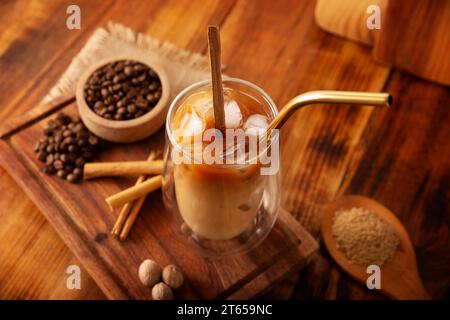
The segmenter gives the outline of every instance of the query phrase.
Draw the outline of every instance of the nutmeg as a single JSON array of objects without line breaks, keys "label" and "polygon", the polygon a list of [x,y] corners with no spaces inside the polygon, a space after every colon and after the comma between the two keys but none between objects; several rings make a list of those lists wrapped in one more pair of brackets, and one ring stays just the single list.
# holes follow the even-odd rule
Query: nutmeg
[{"label": "nutmeg", "polygon": [[148,259],[142,262],[139,268],[138,274],[140,279],[143,284],[148,286],[152,286],[161,280],[161,271],[162,270],[159,264],[158,265],[155,261]]},{"label": "nutmeg", "polygon": [[162,282],[160,282],[155,285],[152,290],[152,296],[154,300],[172,300],[173,298],[173,293],[171,288],[164,283]]},{"label": "nutmeg", "polygon": [[174,265],[167,265],[163,270],[162,274],[162,278],[165,284],[169,285],[172,289],[176,289],[179,288],[183,284],[184,278],[183,274],[179,267],[178,267]]}]

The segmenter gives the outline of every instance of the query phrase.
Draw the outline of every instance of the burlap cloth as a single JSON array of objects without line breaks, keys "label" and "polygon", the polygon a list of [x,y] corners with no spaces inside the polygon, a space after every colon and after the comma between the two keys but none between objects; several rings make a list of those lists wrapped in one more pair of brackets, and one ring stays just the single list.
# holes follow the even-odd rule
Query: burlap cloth
[{"label": "burlap cloth", "polygon": [[184,88],[193,83],[210,77],[208,58],[200,54],[181,49],[168,42],[163,42],[142,33],[137,33],[131,29],[117,23],[109,22],[107,29],[101,28],[96,29],[85,45],[73,60],[69,66],[59,79],[56,84],[44,98],[43,102],[47,102],[64,93],[75,92],[76,84],[78,79],[83,71],[97,61],[114,56],[144,56],[148,59],[153,59],[157,63],[165,68],[171,87],[171,100]]}]

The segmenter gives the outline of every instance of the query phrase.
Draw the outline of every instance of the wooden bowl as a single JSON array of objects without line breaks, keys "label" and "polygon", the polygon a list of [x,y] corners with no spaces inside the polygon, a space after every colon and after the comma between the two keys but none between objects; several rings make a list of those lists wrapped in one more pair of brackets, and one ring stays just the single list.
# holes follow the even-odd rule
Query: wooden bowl
[{"label": "wooden bowl", "polygon": [[[170,89],[167,75],[164,69],[159,65],[149,61],[142,57],[122,57],[113,57],[100,61],[89,68],[82,74],[78,82],[76,90],[76,98],[80,117],[88,129],[99,137],[112,142],[127,143],[141,140],[149,136],[159,129],[164,123],[168,107],[168,103],[170,95]],[[84,86],[88,79],[94,71],[108,63],[121,60],[132,60],[142,63],[155,71],[161,81],[162,91],[161,97],[157,104],[147,113],[135,119],[127,120],[108,120],[96,114],[87,104],[84,97]]]}]

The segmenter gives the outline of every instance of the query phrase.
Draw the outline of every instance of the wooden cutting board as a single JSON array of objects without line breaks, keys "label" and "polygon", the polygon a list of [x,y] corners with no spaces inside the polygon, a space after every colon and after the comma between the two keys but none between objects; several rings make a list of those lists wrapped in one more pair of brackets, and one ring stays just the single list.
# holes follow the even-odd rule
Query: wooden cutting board
[{"label": "wooden cutting board", "polygon": [[[240,299],[254,298],[264,293],[290,273],[303,267],[318,247],[317,242],[289,213],[281,209],[277,223],[265,241],[248,254],[218,259],[205,259],[188,250],[174,233],[168,223],[167,212],[163,205],[159,191],[148,196],[140,215],[127,241],[120,242],[112,238],[109,233],[118,213],[111,213],[103,198],[135,183],[135,179],[127,178],[98,180],[73,184],[42,172],[42,163],[37,160],[33,150],[34,142],[41,137],[45,123],[60,110],[76,116],[76,106],[73,97],[65,97],[50,104],[38,106],[20,118],[12,121],[2,127],[0,131],[0,163],[32,199],[68,246],[74,253],[109,299],[151,299],[151,290],[140,283],[137,273],[140,262],[148,258],[158,261],[161,265],[176,264],[181,267],[187,279],[182,288],[176,291],[176,299],[213,299],[217,298]],[[127,145],[112,145],[100,154],[97,160],[102,161],[145,160],[150,150],[162,150],[165,133],[161,130],[153,136],[143,141]]]}]

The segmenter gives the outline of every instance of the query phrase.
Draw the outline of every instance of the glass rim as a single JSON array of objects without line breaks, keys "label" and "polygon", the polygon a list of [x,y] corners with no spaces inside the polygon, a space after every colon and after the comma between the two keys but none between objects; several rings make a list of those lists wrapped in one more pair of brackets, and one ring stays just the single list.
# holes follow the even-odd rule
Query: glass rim
[{"label": "glass rim", "polygon": [[[178,93],[170,105],[167,113],[165,126],[166,128],[166,133],[172,146],[182,153],[186,157],[196,163],[195,158],[188,153],[184,148],[175,141],[170,123],[173,116],[174,111],[180,100],[185,97],[187,93],[201,87],[212,83],[208,78],[194,83],[188,86]],[[260,87],[246,80],[232,77],[223,77],[222,81],[235,83],[250,87],[260,94],[265,99],[268,104],[273,117],[274,117],[279,113],[276,105],[270,96]],[[245,161],[245,163],[233,164],[229,164],[225,163],[221,164],[210,164],[200,163],[203,165],[221,167],[232,167],[247,166],[253,164],[253,161],[257,160],[263,152],[265,152],[269,149],[271,144],[267,143],[263,150],[260,150],[257,155]],[[274,134],[271,139],[279,139],[279,134]]]}]

